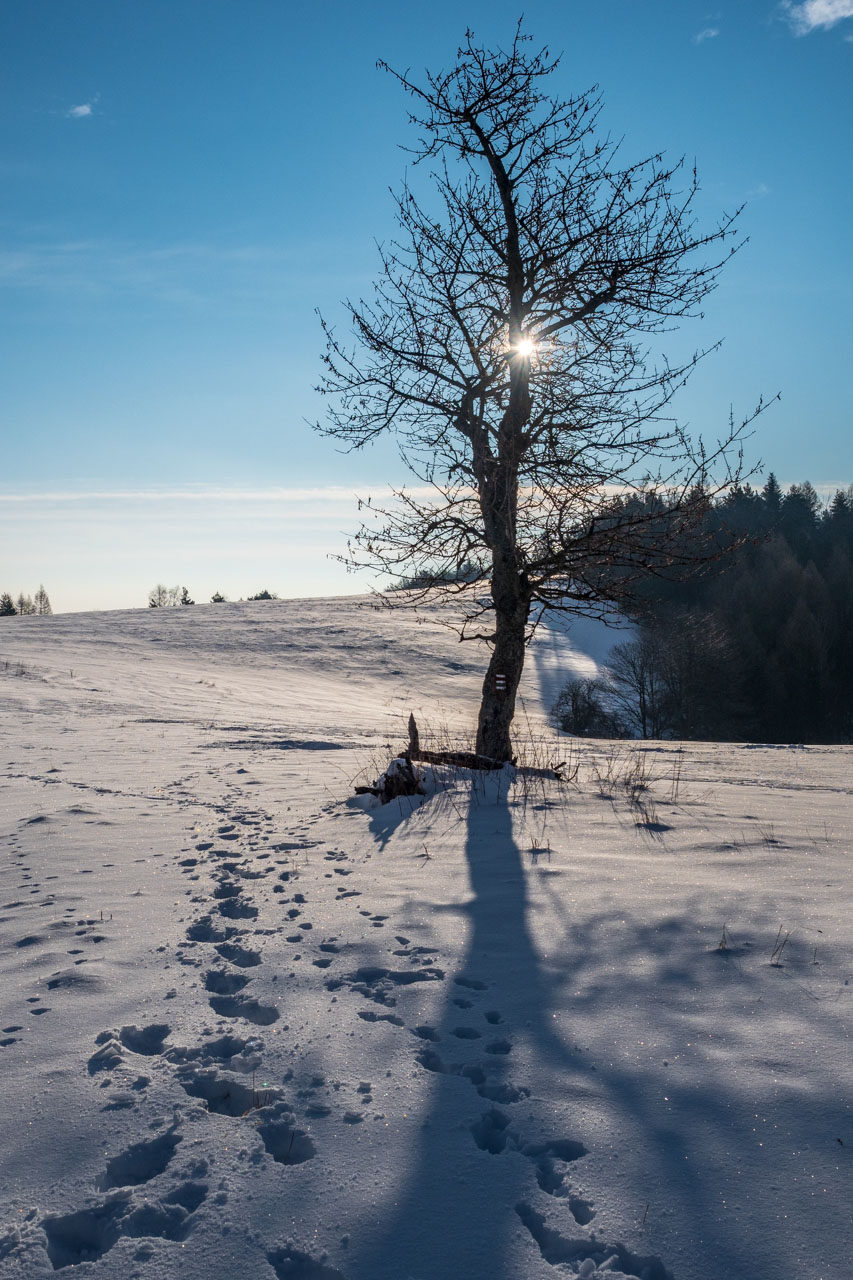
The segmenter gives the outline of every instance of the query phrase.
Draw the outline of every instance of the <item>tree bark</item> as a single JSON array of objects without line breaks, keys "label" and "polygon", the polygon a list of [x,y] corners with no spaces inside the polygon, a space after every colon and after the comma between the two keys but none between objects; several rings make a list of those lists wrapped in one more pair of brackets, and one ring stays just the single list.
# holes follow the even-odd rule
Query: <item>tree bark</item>
[{"label": "tree bark", "polygon": [[511,553],[504,557],[496,557],[492,585],[496,621],[494,647],[483,685],[476,744],[477,753],[491,758],[501,764],[513,760],[510,730],[515,711],[516,696],[524,664],[526,628],[530,605],[530,599],[522,577],[513,564],[515,556]]}]

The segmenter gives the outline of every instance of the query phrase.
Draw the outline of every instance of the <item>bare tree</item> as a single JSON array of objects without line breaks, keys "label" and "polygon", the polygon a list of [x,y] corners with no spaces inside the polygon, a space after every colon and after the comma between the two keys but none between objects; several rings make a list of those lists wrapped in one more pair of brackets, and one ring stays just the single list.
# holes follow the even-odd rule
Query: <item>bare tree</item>
[{"label": "bare tree", "polygon": [[575,736],[606,738],[620,738],[626,736],[626,729],[617,713],[613,709],[613,689],[606,679],[594,678],[576,678],[569,681],[561,691],[551,711],[552,720],[557,727]]},{"label": "bare tree", "polygon": [[148,593],[148,604],[150,608],[177,607],[183,605],[189,605],[194,603],[185,587],[178,585],[169,588],[165,584],[159,583]]},{"label": "bare tree", "polygon": [[[357,344],[350,350],[325,321],[326,367],[320,390],[331,399],[328,416],[317,428],[354,449],[393,432],[406,463],[421,483],[371,511],[346,561],[460,593],[463,635],[484,637],[493,645],[479,713],[477,752],[499,762],[511,759],[510,730],[528,637],[544,606],[597,616],[628,595],[641,574],[682,570],[708,554],[686,535],[696,521],[697,491],[706,499],[730,483],[741,467],[737,441],[762,404],[738,427],[731,420],[713,449],[693,441],[669,414],[670,401],[706,351],[674,365],[652,350],[673,323],[694,315],[733,251],[737,211],[705,231],[694,222],[697,175],[656,155],[625,165],[616,144],[596,132],[600,103],[593,89],[563,101],[545,92],[560,62],[545,49],[532,53],[519,27],[508,50],[479,49],[469,31],[452,69],[417,81],[380,63],[413,98],[414,162],[432,165],[428,192],[418,197],[406,181],[395,200],[399,237],[381,252],[381,271],[372,300],[347,304]],[[459,568],[472,565],[492,594],[472,589]]]},{"label": "bare tree", "polygon": [[52,609],[48,595],[43,585],[41,583],[35,594],[34,599],[35,610],[39,615],[48,616],[52,614]]},{"label": "bare tree", "polygon": [[668,691],[664,669],[665,661],[663,652],[664,640],[658,631],[644,628],[636,640],[615,645],[608,658],[608,672],[611,695],[629,727],[636,730],[642,739],[659,738],[667,726]]}]

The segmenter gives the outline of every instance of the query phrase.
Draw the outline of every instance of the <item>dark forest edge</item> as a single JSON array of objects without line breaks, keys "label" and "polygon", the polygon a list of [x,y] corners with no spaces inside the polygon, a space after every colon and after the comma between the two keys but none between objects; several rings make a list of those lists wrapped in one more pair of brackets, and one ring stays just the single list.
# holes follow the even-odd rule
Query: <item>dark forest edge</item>
[{"label": "dark forest edge", "polygon": [[578,736],[815,743],[843,743],[853,741],[853,487],[837,491],[824,509],[811,483],[793,485],[784,496],[772,472],[763,490],[740,485],[719,501],[708,501],[701,521],[704,537],[718,546],[722,555],[697,576],[679,582],[649,575],[630,614],[636,637],[613,648],[607,668],[597,680],[573,680],[564,688],[552,712],[556,726]]}]

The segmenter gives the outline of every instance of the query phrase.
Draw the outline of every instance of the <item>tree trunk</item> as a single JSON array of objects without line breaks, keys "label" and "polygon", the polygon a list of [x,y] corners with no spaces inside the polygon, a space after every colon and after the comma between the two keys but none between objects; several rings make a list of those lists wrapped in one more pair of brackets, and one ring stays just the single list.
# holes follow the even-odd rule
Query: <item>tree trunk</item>
[{"label": "tree trunk", "polygon": [[510,730],[515,711],[515,701],[525,659],[525,636],[530,600],[517,573],[513,569],[501,572],[496,562],[492,588],[496,614],[495,644],[483,685],[478,724],[476,752],[501,763],[512,761]]}]

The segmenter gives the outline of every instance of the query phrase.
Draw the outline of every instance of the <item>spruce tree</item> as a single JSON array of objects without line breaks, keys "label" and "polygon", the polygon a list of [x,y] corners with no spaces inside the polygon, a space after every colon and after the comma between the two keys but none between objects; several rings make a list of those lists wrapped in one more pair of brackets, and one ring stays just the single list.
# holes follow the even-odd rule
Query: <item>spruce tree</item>
[{"label": "spruce tree", "polygon": [[778,517],[781,509],[782,499],[782,492],[774,474],[771,470],[763,490],[762,495],[769,512],[774,519]]}]

